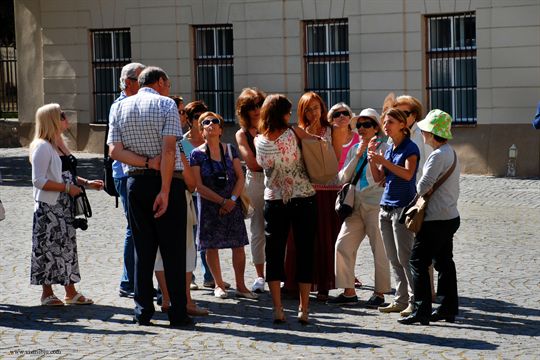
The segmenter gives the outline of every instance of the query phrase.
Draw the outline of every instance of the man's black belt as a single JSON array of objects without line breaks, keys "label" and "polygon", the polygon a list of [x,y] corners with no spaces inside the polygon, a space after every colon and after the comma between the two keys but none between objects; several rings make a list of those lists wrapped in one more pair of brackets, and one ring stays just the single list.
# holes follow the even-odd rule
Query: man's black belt
[{"label": "man's black belt", "polygon": [[[161,176],[161,174],[159,170],[149,169],[136,169],[128,171],[128,176]],[[183,176],[182,171],[177,170],[179,171],[174,171],[172,177],[175,178],[179,179],[183,179]]]}]

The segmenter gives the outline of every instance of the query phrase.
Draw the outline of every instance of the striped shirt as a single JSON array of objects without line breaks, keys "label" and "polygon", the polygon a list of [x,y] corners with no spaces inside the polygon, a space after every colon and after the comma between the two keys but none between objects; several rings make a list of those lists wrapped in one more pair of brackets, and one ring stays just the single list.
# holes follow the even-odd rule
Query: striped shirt
[{"label": "striped shirt", "polygon": [[[161,95],[153,89],[148,87],[142,87],[137,94],[118,102],[115,116],[110,125],[107,144],[122,143],[124,148],[139,155],[152,158],[162,153],[163,136],[175,136],[179,141],[182,136],[179,114],[175,102],[171,99]],[[175,170],[183,170],[178,147],[176,151]],[[138,168],[128,164],[128,171]]]},{"label": "striped shirt", "polygon": [[[384,166],[385,178],[385,187],[381,201],[381,205],[396,207],[403,207],[409,204],[416,195],[416,168],[412,178],[408,181],[397,176],[385,167]],[[406,137],[395,150],[391,145],[386,151],[384,157],[394,164],[404,167],[405,165],[405,161],[411,156],[417,156],[417,168],[419,163],[420,152],[418,147],[413,141]]]}]

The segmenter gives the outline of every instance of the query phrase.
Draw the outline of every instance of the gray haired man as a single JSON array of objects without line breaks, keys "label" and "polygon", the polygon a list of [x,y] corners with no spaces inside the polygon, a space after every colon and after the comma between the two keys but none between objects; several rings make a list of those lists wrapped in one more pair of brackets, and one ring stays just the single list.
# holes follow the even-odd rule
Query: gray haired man
[{"label": "gray haired man", "polygon": [[[120,102],[116,114],[116,119],[111,125],[107,142],[111,148],[111,157],[121,161],[128,165],[128,177],[127,185],[129,222],[132,230],[135,247],[135,321],[141,325],[149,325],[154,312],[153,297],[153,271],[158,245],[162,255],[167,286],[170,296],[171,305],[167,313],[172,326],[185,326],[193,323],[186,311],[185,275],[186,271],[186,215],[187,211],[185,193],[186,186],[182,174],[183,166],[176,142],[182,135],[178,110],[174,101],[168,97],[171,85],[167,74],[159,67],[147,67],[139,76],[140,89],[137,94]],[[161,155],[159,170],[150,169],[150,159]]]},{"label": "gray haired man", "polygon": [[[126,65],[122,68],[120,78],[120,87],[122,91],[119,97],[113,103],[110,109],[109,116],[109,126],[115,121],[116,111],[119,103],[128,97],[136,94],[139,89],[138,76],[147,66],[134,62]],[[122,274],[119,289],[119,295],[122,297],[134,297],[134,283],[135,271],[134,248],[132,232],[128,222],[126,229],[124,244],[123,259],[124,261]],[[115,188],[121,199],[126,219],[128,219],[127,192],[127,181],[128,177],[123,170],[124,166],[119,160],[112,161],[112,174],[114,181]]]}]

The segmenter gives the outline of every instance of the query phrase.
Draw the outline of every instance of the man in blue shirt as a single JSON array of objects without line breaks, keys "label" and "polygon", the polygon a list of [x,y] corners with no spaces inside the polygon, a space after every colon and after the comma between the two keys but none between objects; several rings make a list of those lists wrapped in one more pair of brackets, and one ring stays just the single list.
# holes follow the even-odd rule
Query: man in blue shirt
[{"label": "man in blue shirt", "polygon": [[[138,76],[145,67],[145,65],[138,63],[131,63],[126,65],[122,69],[120,79],[120,87],[122,91],[119,97],[112,103],[109,115],[109,124],[111,124],[114,120],[118,104],[124,99],[137,93],[139,89]],[[119,295],[122,297],[134,297],[134,249],[132,232],[128,222],[125,235],[123,261],[124,259],[123,271],[119,288]],[[127,181],[128,177],[123,170],[123,165],[120,161],[114,160],[112,164],[113,176],[115,188],[121,199],[126,219],[128,218],[127,193]]]},{"label": "man in blue shirt", "polygon": [[537,106],[536,114],[534,118],[532,123],[535,129],[540,129],[540,101]]}]

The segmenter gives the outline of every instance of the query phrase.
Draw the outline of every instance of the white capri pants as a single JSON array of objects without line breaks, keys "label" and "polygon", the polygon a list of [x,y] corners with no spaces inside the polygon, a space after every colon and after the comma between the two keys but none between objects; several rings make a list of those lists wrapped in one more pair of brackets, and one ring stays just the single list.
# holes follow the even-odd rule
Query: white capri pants
[{"label": "white capri pants", "polygon": [[360,206],[356,206],[352,214],[343,223],[335,245],[335,279],[337,288],[354,288],[355,270],[355,266],[358,248],[366,235],[368,236],[374,260],[375,274],[375,284],[374,288],[375,292],[384,293],[391,291],[390,273],[389,262],[385,250],[379,226],[379,205],[360,204]]},{"label": "white capri pants", "polygon": [[[194,242],[193,231],[193,226],[197,225],[197,218],[192,195],[189,191],[185,190],[187,208],[186,237],[186,272],[194,272],[196,265],[196,251]],[[158,248],[155,262],[154,271],[164,271],[163,263],[159,248]]]},{"label": "white capri pants", "polygon": [[253,264],[265,264],[265,241],[264,198],[264,176],[263,172],[253,172],[248,169],[246,175],[245,190],[250,199],[254,211],[253,215],[249,220],[248,234],[250,242],[252,258]]}]

